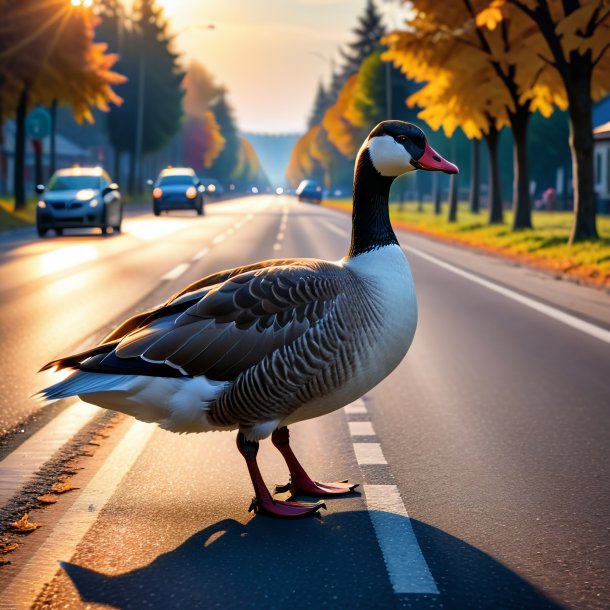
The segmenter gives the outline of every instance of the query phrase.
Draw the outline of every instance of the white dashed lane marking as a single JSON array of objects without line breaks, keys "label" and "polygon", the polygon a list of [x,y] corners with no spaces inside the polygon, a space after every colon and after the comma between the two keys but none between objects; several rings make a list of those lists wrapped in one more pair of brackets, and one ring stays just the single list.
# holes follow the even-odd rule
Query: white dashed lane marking
[{"label": "white dashed lane marking", "polygon": [[209,250],[209,248],[205,247],[194,255],[190,261],[195,262],[201,259],[208,254]]},{"label": "white dashed lane marking", "polygon": [[162,281],[169,281],[177,279],[180,276],[189,268],[190,264],[188,263],[181,263],[177,265],[163,276],[161,277]]},{"label": "white dashed lane marking", "polygon": [[[352,442],[357,461],[360,466],[385,466],[384,484],[375,484],[375,472],[367,473],[368,483],[363,485],[366,504],[392,587],[395,594],[440,594],[416,538],[410,519],[399,492],[397,485],[386,483],[393,478],[379,442]],[[351,437],[366,437],[377,440],[373,426],[369,420],[347,421]],[[364,401],[360,399],[343,408],[347,416],[362,416],[368,413]]]},{"label": "white dashed lane marking", "polygon": [[355,452],[357,461],[359,465],[388,465],[379,443],[368,442],[366,443],[353,443],[353,447]]},{"label": "white dashed lane marking", "polygon": [[372,423],[368,421],[349,421],[348,424],[351,436],[375,436],[375,432],[373,428]]},{"label": "white dashed lane marking", "polygon": [[285,232],[287,224],[288,212],[288,208],[285,206],[278,232],[276,237],[276,241],[273,246],[273,251],[276,252],[280,250],[282,246],[282,242],[285,238]]}]

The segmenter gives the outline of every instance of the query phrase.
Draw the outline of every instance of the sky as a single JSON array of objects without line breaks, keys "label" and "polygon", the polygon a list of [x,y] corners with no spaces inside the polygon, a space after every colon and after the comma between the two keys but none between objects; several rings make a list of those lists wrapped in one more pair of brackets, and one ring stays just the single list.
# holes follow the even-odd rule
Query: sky
[{"label": "sky", "polygon": [[[319,80],[329,83],[332,61],[338,61],[337,47],[354,39],[351,30],[364,10],[365,0],[156,0],[163,6],[170,21],[170,28],[176,35],[176,49],[182,53],[184,62],[195,59],[204,65],[228,91],[228,98],[234,109],[238,126],[242,131],[261,133],[285,133],[304,132]],[[378,0],[378,6],[387,15],[388,25],[398,21],[396,3]],[[204,29],[207,24],[214,24],[214,29]]]}]

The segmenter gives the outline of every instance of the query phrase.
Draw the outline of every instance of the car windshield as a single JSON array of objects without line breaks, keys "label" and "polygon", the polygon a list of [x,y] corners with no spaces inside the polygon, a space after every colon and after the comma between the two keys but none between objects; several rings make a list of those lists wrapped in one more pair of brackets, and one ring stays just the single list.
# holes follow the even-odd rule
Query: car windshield
[{"label": "car windshield", "polygon": [[98,189],[100,185],[100,176],[82,175],[57,175],[52,177],[49,183],[48,188],[49,191],[73,190],[92,189]]},{"label": "car windshield", "polygon": [[192,185],[196,182],[193,177],[189,175],[171,175],[162,177],[159,181],[159,186],[178,185]]}]

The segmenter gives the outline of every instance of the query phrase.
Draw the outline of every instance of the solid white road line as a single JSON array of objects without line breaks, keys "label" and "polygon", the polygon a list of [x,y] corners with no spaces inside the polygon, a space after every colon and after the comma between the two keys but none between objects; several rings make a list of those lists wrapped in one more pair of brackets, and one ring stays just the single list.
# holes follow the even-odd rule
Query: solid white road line
[{"label": "solid white road line", "polygon": [[335,225],[333,223],[326,220],[320,220],[319,222],[325,226],[328,229],[334,233],[343,237],[349,237],[350,232]]},{"label": "solid white road line", "polygon": [[[610,343],[610,331],[580,319],[553,307],[547,305],[471,273],[444,261],[417,248],[409,246],[402,249],[442,268],[489,289],[564,324],[606,343]],[[343,230],[329,222],[320,220],[326,227],[337,234],[348,235],[347,231]]]},{"label": "solid white road line", "polygon": [[30,608],[44,584],[50,581],[58,570],[58,561],[69,561],[78,545],[95,521],[99,513],[131,468],[157,427],[136,420],[93,478],[83,490],[75,492],[78,496],[71,508],[64,514],[55,527],[52,535],[45,541],[32,559],[22,567],[7,589],[3,591],[0,608],[23,609]]},{"label": "solid white road line", "polygon": [[455,274],[487,288],[553,319],[604,342],[610,343],[610,331],[609,331],[552,307],[525,296],[466,271],[413,247],[409,246],[403,249]]},{"label": "solid white road line", "polygon": [[396,485],[363,485],[369,512],[384,559],[393,589],[396,594],[440,594],[420,548],[409,517]]},{"label": "solid white road line", "polygon": [[375,432],[373,428],[372,423],[368,421],[349,421],[348,424],[351,437],[352,436],[375,436]]},{"label": "solid white road line", "polygon": [[217,244],[225,240],[225,236],[224,234],[220,234],[213,238],[212,242],[213,244]]},{"label": "solid white road line", "polygon": [[358,464],[361,465],[385,465],[387,462],[384,456],[379,443],[353,443],[353,446]]},{"label": "solid white road line", "polygon": [[184,273],[189,267],[190,263],[180,263],[172,269],[162,276],[161,281],[168,281],[176,279]]},{"label": "solid white road line", "polygon": [[103,409],[93,405],[77,401],[62,412],[20,445],[0,462],[0,506],[4,506],[57,451],[97,415],[102,413]]}]

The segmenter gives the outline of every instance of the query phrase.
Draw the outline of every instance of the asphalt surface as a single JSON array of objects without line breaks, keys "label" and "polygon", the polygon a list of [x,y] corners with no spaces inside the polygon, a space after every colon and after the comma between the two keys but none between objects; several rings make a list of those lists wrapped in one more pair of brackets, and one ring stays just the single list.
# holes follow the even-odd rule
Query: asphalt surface
[{"label": "asphalt surface", "polygon": [[[331,500],[321,517],[285,523],[246,512],[252,493],[244,462],[235,448],[233,433],[179,436],[155,429],[103,505],[90,504],[91,524],[73,553],[66,533],[78,499],[128,433],[131,419],[119,419],[73,480],[84,490],[63,495],[58,503],[34,513],[46,526],[23,539],[10,564],[0,569],[0,607],[17,608],[26,597],[7,599],[6,591],[20,578],[35,582],[35,568],[25,576],[21,569],[66,557],[69,562],[42,591],[31,585],[37,608],[394,608],[605,608],[610,607],[608,537],[610,498],[607,476],[610,345],[421,257],[419,251],[605,329],[610,329],[610,298],[604,293],[558,281],[528,269],[403,233],[398,234],[415,274],[420,316],[415,342],[401,366],[364,398],[366,414],[335,413],[291,428],[294,450],[315,479],[332,481],[345,478],[374,486],[396,486],[438,593],[400,591],[383,543],[404,527],[405,518],[390,513],[385,534],[374,528],[372,495],[366,503],[362,487],[349,497]],[[257,197],[213,205],[204,219],[184,213],[156,218],[144,213],[127,219],[123,235],[105,237],[84,233],[38,241],[25,232],[0,238],[0,336],[5,354],[0,414],[3,430],[22,430],[5,445],[5,455],[55,414],[26,398],[46,381],[34,372],[49,359],[90,344],[128,314],[159,302],[191,281],[222,268],[273,257],[308,256],[337,259],[346,251],[350,224],[347,215],[284,197]],[[285,466],[270,443],[263,443],[259,460],[268,485],[286,480]],[[353,443],[378,443],[388,464],[358,465]],[[375,437],[350,434],[348,421],[371,421]],[[408,572],[413,567],[403,561],[396,569]],[[40,550],[53,543],[51,555]]]}]

